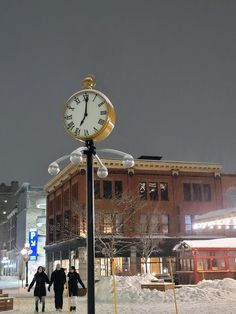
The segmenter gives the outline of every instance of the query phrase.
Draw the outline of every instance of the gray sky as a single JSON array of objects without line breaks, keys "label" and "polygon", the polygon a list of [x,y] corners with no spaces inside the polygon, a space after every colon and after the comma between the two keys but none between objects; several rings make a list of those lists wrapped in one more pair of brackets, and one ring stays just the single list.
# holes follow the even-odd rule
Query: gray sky
[{"label": "gray sky", "polygon": [[86,1],[58,0],[43,1],[17,0],[0,0],[0,92],[1,100],[0,133],[1,152],[0,157],[0,180],[8,183],[12,180],[16,180],[42,186],[50,177],[47,173],[48,164],[59,157],[72,151],[81,144],[65,133],[61,120],[61,115],[65,101],[75,92],[81,89],[81,80],[87,73],[93,73],[97,80],[97,88],[106,94],[114,104],[117,116],[116,126],[109,138],[97,144],[97,148],[113,148],[126,151],[137,157],[141,155],[162,155],[164,160],[205,161],[223,163],[227,171],[236,171],[236,65],[236,1],[225,0],[143,1]]}]

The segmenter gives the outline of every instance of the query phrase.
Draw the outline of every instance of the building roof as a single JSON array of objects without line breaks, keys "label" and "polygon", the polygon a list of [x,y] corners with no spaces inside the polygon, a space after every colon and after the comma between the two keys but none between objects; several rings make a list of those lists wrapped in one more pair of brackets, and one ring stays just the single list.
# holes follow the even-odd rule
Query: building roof
[{"label": "building roof", "polygon": [[188,249],[207,248],[235,248],[236,250],[236,238],[219,238],[221,239],[202,240],[186,240],[182,241],[176,245],[173,249],[173,251],[177,251],[183,248]]}]

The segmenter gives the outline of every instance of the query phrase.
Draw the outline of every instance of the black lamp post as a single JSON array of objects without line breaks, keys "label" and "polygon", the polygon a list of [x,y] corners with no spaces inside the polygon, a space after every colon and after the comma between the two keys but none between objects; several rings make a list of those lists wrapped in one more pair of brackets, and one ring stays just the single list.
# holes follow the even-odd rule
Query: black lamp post
[{"label": "black lamp post", "polygon": [[94,145],[92,140],[90,141],[86,141],[87,150],[83,152],[85,153],[87,162],[87,174],[86,178],[87,194],[87,255],[88,259],[87,266],[87,278],[88,298],[89,302],[88,303],[87,312],[90,314],[95,314],[95,287],[94,264],[95,254],[94,231],[94,179],[93,160],[93,156],[96,154]]}]

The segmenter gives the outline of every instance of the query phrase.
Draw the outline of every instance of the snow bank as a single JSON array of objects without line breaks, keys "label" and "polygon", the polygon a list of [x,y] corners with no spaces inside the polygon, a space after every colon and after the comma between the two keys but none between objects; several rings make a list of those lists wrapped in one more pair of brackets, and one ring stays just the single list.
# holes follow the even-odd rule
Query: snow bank
[{"label": "snow bank", "polygon": [[[167,290],[165,293],[157,290],[141,289],[141,284],[150,283],[152,279],[156,279],[151,275],[144,275],[142,276],[132,276],[128,277],[116,276],[117,302],[125,303],[140,302],[144,302],[173,303],[173,290]],[[234,279],[226,278],[222,280],[207,280],[201,281],[198,285],[194,286],[178,288],[176,290],[176,297],[178,302],[199,302],[197,301],[207,302],[222,299],[234,300],[236,291],[236,282]],[[104,277],[96,285],[96,301],[100,302],[109,303],[113,302],[113,281],[112,277]]]}]

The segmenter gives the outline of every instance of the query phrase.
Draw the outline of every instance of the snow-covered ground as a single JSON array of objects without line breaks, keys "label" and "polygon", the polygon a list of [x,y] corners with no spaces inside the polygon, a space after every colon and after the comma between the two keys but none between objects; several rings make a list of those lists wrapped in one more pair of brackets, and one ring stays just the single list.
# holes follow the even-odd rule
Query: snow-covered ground
[{"label": "snow-covered ground", "polygon": [[[236,314],[236,281],[232,279],[227,278],[222,280],[204,281],[195,286],[179,288],[175,290],[177,300],[178,314],[192,314],[201,312],[201,314]],[[150,280],[154,278],[150,275],[144,276],[116,277],[117,299],[117,306],[118,314],[141,314],[149,312],[153,314],[176,314],[175,305],[173,299],[173,290],[169,290],[165,292],[156,291],[156,290],[141,289],[141,283],[150,283]],[[113,292],[112,277],[104,278],[96,284],[96,314],[115,314],[113,302]],[[33,313],[33,298],[28,297],[34,293],[27,293],[24,289],[16,290],[10,290],[9,288],[8,292],[16,297],[14,304],[14,311],[10,313]],[[82,314],[87,314],[87,301],[86,296],[78,299],[78,313]],[[53,295],[51,292],[46,301],[46,313],[54,313],[53,300]],[[66,296],[67,292],[65,290],[64,309],[63,313],[68,313],[68,300]]]}]

